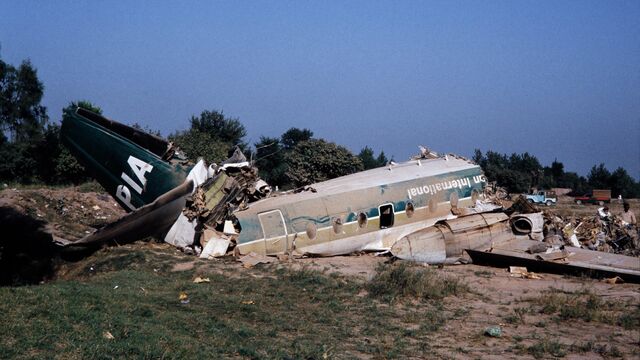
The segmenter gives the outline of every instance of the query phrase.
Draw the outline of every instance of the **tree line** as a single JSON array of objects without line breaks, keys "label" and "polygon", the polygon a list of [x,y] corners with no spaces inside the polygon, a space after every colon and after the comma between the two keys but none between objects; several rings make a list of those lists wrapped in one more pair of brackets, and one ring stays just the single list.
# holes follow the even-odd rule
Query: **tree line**
[{"label": "tree line", "polygon": [[624,168],[620,167],[611,172],[607,169],[603,163],[593,166],[586,177],[581,176],[574,172],[565,172],[563,163],[555,159],[550,166],[542,166],[536,157],[526,152],[522,154],[513,153],[509,156],[492,151],[484,153],[476,148],[472,160],[481,166],[487,178],[506,188],[511,193],[519,193],[528,192],[532,189],[568,188],[572,190],[572,195],[580,195],[588,193],[595,189],[610,189],[614,198],[620,195],[624,198],[640,198],[640,182],[633,179]]},{"label": "tree line", "polygon": [[[192,161],[201,156],[209,162],[219,163],[227,158],[237,146],[257,165],[261,177],[271,185],[284,189],[290,189],[368,169],[384,166],[390,161],[382,150],[376,155],[371,147],[366,146],[357,155],[342,146],[321,138],[316,138],[310,129],[290,128],[278,137],[261,136],[255,144],[246,143],[247,130],[238,118],[226,116],[222,111],[205,110],[188,120],[189,128],[171,133],[167,138],[180,148]],[[40,104],[44,93],[44,86],[38,78],[36,68],[27,60],[16,67],[0,59],[0,160],[0,181],[8,183],[60,185],[65,184],[77,184],[87,181],[92,178],[60,142],[60,122],[50,122],[46,108]],[[585,193],[595,188],[611,189],[614,196],[620,194],[624,197],[640,197],[640,182],[636,182],[622,167],[611,172],[602,164],[593,167],[586,178],[572,172],[565,172],[563,164],[557,160],[547,167],[543,167],[536,157],[527,153],[507,155],[489,151],[483,153],[477,149],[472,159],[482,167],[487,177],[505,187],[511,192],[525,192],[534,187],[541,188],[562,187],[571,188],[577,193]],[[88,101],[73,101],[66,108],[82,107],[102,115],[101,108]],[[159,131],[148,128],[143,130],[159,135]],[[134,122],[133,127],[142,128]]]},{"label": "tree line", "polygon": [[[386,165],[387,159],[382,151],[376,158],[372,149],[366,146],[358,155],[352,154],[347,148],[314,136],[310,129],[291,128],[277,138],[262,137],[252,146],[245,141],[247,130],[238,118],[229,117],[217,110],[206,110],[189,118],[189,129],[176,131],[167,137],[192,160],[202,157],[210,163],[219,163],[232,154],[236,147],[240,148],[248,158],[254,160],[260,172],[260,176],[272,185],[285,189],[290,189],[372,168]],[[16,67],[0,59],[0,142],[0,182],[9,183],[58,185],[67,184],[77,184],[88,181],[92,178],[63,145],[60,138],[60,122],[50,122],[46,108],[40,104],[44,93],[44,86],[38,78],[36,68],[27,60]],[[101,108],[85,100],[72,102],[61,111],[81,107],[102,115]],[[132,126],[160,136],[159,131],[142,127],[135,122]]]}]

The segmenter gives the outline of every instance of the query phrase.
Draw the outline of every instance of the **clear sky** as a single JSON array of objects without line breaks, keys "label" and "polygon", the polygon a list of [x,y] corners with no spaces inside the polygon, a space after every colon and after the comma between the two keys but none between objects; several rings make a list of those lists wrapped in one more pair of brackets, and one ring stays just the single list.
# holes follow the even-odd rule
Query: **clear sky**
[{"label": "clear sky", "polygon": [[190,116],[205,110],[223,110],[226,115],[239,118],[248,130],[248,141],[255,144],[261,135],[276,137],[291,127],[310,128],[317,136],[346,146],[356,154],[365,144],[398,160],[408,159],[421,143],[437,151],[471,156],[475,148],[506,153],[532,153],[546,166],[556,158],[565,164],[565,170],[586,175],[593,164],[604,163],[611,172],[620,165],[640,180],[640,0],[629,1],[301,1],[4,1],[0,2],[0,58],[14,65],[30,58],[45,86],[44,103],[52,120],[60,121],[62,108],[72,101],[86,99],[101,107],[106,116],[127,123],[137,122],[166,134],[187,128]]}]

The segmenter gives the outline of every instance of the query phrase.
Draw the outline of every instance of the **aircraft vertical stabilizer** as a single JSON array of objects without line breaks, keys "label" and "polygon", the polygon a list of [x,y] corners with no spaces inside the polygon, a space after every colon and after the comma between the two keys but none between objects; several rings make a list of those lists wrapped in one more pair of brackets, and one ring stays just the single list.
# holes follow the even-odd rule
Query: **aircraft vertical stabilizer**
[{"label": "aircraft vertical stabilizer", "polygon": [[152,202],[161,195],[181,185],[186,179],[191,167],[175,161],[169,161],[171,155],[171,145],[163,139],[122,124],[110,120],[82,108],[64,112],[61,132],[62,140],[72,153],[95,177],[100,184],[129,212]]}]

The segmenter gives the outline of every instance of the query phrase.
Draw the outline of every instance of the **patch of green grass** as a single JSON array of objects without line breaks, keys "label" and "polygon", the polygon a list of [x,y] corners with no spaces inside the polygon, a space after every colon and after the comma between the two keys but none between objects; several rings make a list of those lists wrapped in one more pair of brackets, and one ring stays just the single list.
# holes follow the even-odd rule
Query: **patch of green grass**
[{"label": "patch of green grass", "polygon": [[504,318],[505,321],[510,324],[524,324],[525,322],[525,316],[528,312],[529,314],[529,309],[523,307],[513,308],[513,313],[506,316]]},{"label": "patch of green grass", "polygon": [[403,263],[395,264],[382,264],[378,267],[375,275],[368,285],[367,288],[371,297],[378,298],[391,303],[408,299],[429,300],[440,300],[448,296],[457,295],[461,295],[470,291],[467,284],[454,277],[443,275],[433,268]]},{"label": "patch of green grass", "polygon": [[[114,248],[103,250],[77,264],[74,280],[60,280],[38,286],[0,287],[0,311],[3,315],[3,325],[0,329],[0,353],[9,358],[22,357],[79,359],[94,358],[297,358],[371,357],[382,358],[405,356],[421,357],[429,350],[429,336],[445,324],[450,314],[438,304],[424,302],[408,305],[392,305],[364,296],[357,296],[369,285],[361,280],[304,268],[298,271],[287,267],[261,266],[249,270],[220,263],[209,263],[197,270],[173,272],[169,269],[179,258],[163,252]],[[210,283],[193,283],[194,276],[208,277]],[[178,296],[183,292],[187,294],[188,304],[181,303]]]},{"label": "patch of green grass", "polygon": [[586,341],[588,342],[580,343],[575,343],[570,346],[570,350],[571,352],[575,352],[584,353],[593,351],[595,348],[595,344],[591,341]]},{"label": "patch of green grass", "polygon": [[[557,321],[562,321],[572,319],[579,319],[588,322],[597,322],[609,324],[617,324],[628,329],[637,325],[640,321],[640,313],[638,310],[638,304],[614,302],[605,301],[595,294],[587,290],[582,290],[575,292],[569,292],[556,289],[550,289],[539,296],[528,300],[538,307],[538,311],[543,314],[551,315],[555,315]],[[637,310],[630,312],[628,310],[632,306]]]},{"label": "patch of green grass", "polygon": [[492,278],[494,275],[494,273],[490,271],[486,270],[481,270],[483,271],[475,271],[474,274],[479,277],[490,278]]},{"label": "patch of green grass", "polygon": [[90,181],[81,184],[77,186],[77,191],[82,193],[91,192],[95,192],[102,193],[107,191],[96,181]]},{"label": "patch of green grass", "polygon": [[616,357],[622,357],[622,353],[620,351],[615,345],[603,344],[596,344],[591,341],[585,341],[587,342],[573,344],[569,347],[569,351],[573,352],[584,353],[593,352],[605,358]]},{"label": "patch of green grass", "polygon": [[596,345],[593,350],[596,353],[600,355],[605,358],[612,357],[618,358],[623,356],[623,355],[619,349],[614,345],[604,344],[600,345]]},{"label": "patch of green grass", "polygon": [[530,346],[526,347],[526,352],[531,355],[537,359],[546,358],[548,354],[554,357],[564,357],[566,354],[565,346],[558,342],[553,340],[543,339]]},{"label": "patch of green grass", "polygon": [[627,330],[640,328],[640,304],[630,305],[634,309],[630,311],[623,311],[616,320],[616,324],[622,327]]}]

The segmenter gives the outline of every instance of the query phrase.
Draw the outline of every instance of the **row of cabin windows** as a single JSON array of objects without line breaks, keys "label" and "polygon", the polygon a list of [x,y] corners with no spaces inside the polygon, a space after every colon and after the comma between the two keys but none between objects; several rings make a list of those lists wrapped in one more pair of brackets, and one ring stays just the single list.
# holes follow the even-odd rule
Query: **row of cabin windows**
[{"label": "row of cabin windows", "polygon": [[[392,204],[380,205],[379,211],[380,215],[379,220],[379,226],[381,229],[393,227],[394,223],[394,211]],[[317,228],[315,223],[309,222],[306,227],[306,232],[309,239],[315,239],[317,232]],[[333,231],[337,234],[341,233],[343,229],[343,222],[341,218],[334,218],[332,222]],[[360,212],[357,217],[357,221],[360,228],[365,228],[368,223],[368,217],[364,212]],[[413,202],[406,202],[405,211],[407,217],[411,218],[415,212],[415,208]],[[452,209],[458,206],[458,195],[456,192],[452,192],[449,199]],[[429,212],[435,212],[437,209],[437,201],[433,198],[431,198],[428,203]],[[472,201],[475,203],[479,195],[475,188],[472,193]]]},{"label": "row of cabin windows", "polygon": [[[386,204],[379,207],[380,214],[379,221],[379,227],[382,229],[392,227],[394,224],[394,211],[392,204]],[[317,234],[317,228],[315,223],[307,223],[306,232],[308,237],[313,240]],[[341,233],[343,228],[343,223],[341,218],[334,218],[332,222],[333,231],[337,234]],[[365,228],[368,223],[368,217],[364,212],[360,212],[357,217],[357,221],[360,228]],[[407,203],[406,212],[408,217],[412,217],[414,212],[414,207],[412,203]]]}]

